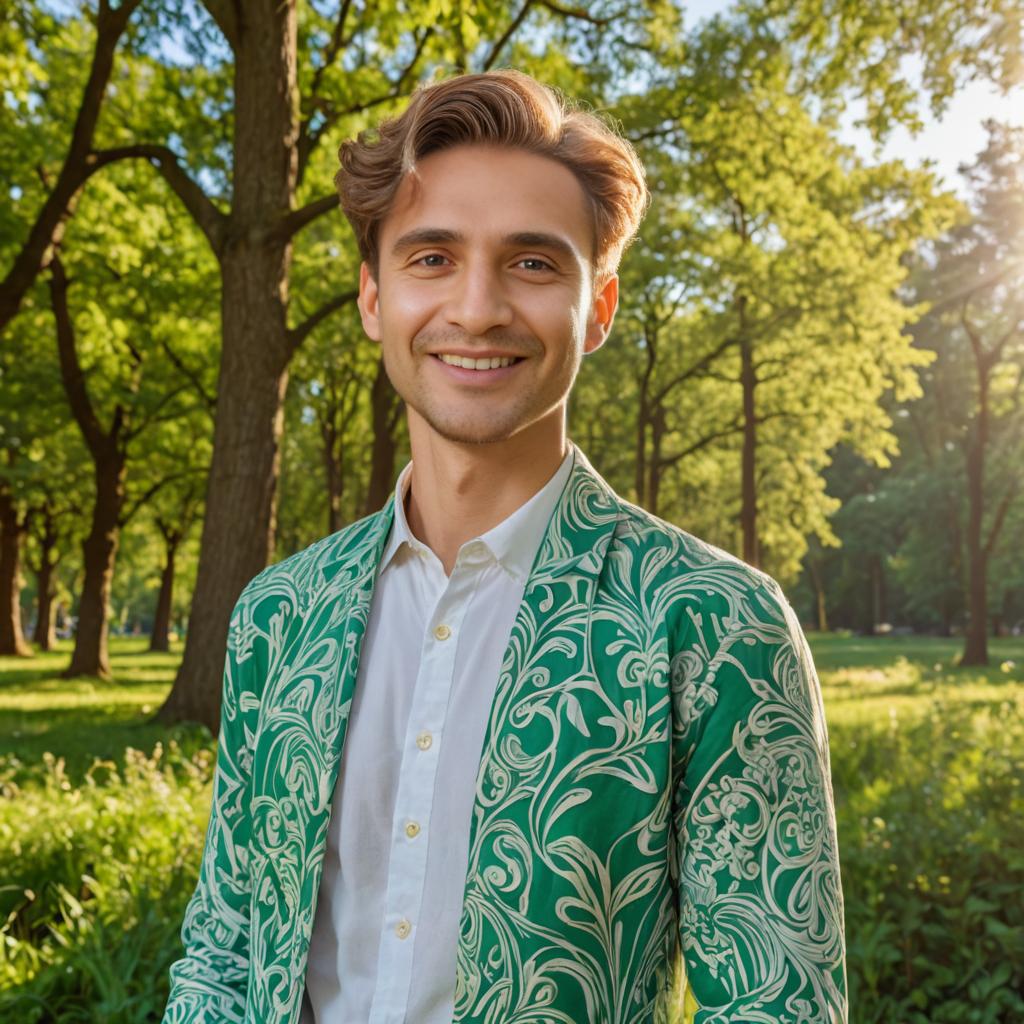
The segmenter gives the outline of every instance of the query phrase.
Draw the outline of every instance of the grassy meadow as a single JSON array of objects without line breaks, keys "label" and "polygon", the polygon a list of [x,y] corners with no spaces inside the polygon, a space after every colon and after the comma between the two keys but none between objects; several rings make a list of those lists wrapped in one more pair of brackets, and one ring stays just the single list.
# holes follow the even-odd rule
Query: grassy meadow
[{"label": "grassy meadow", "polygon": [[[988,670],[955,668],[960,641],[909,637],[863,638],[811,635],[828,717],[846,912],[851,1024],[1021,1024],[1024,1013],[1024,638],[994,641]],[[71,651],[66,640],[52,654],[0,662],[0,1022],[84,1022],[130,1024],[159,1020],[167,992],[167,967],[180,953],[178,928],[199,867],[215,756],[213,738],[201,727],[167,729],[147,723],[169,687],[181,652],[149,654],[143,637],[112,640],[115,683],[57,678]]]}]

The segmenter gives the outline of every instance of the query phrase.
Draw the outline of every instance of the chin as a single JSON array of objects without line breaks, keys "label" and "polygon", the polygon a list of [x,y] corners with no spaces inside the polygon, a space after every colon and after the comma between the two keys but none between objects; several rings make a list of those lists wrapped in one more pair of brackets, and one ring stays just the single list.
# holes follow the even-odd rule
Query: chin
[{"label": "chin", "polygon": [[450,442],[471,445],[480,445],[498,443],[508,440],[516,432],[514,428],[502,429],[492,421],[474,425],[470,424],[456,424],[427,420],[428,424],[433,431],[441,437]]}]

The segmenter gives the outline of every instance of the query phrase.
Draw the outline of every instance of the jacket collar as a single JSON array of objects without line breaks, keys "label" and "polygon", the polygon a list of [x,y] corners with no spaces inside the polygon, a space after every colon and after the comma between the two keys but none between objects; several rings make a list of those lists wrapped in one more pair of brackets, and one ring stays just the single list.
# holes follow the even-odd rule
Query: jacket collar
[{"label": "jacket collar", "polygon": [[[621,509],[621,499],[595,469],[575,442],[570,440],[574,458],[568,479],[549,518],[526,583],[527,592],[537,584],[575,572],[593,578],[599,574]],[[395,516],[395,492],[393,490],[384,506],[364,521],[364,533],[354,544],[349,529],[344,529],[329,540],[334,550],[325,553],[321,571],[326,589],[336,589],[341,596],[361,595],[367,603],[372,593],[374,580]]]},{"label": "jacket collar", "polygon": [[[525,502],[502,521],[474,539],[485,547],[499,567],[516,582],[525,583],[547,524],[571,473],[575,450],[571,444],[566,447],[565,456],[549,480]],[[411,532],[405,512],[405,499],[411,480],[413,462],[409,461],[399,475],[392,505],[394,520],[378,567],[378,579],[405,546],[434,558],[431,551]]]}]

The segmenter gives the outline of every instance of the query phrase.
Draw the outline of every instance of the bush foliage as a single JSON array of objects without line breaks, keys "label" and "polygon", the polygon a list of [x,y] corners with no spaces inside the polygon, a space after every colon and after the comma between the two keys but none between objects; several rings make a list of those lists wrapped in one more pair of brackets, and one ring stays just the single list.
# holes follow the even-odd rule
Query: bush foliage
[{"label": "bush foliage", "polygon": [[[916,648],[910,661],[890,643],[825,640],[816,643],[828,716],[846,913],[851,1024],[1019,1024],[1024,1015],[1024,731],[1024,687],[1015,657],[985,673],[951,668],[937,641]],[[178,731],[147,753],[133,747],[73,768],[52,753],[34,754],[37,735],[17,754],[0,757],[0,1021],[124,1024],[159,1021],[168,990],[168,967],[181,953],[179,931],[184,908],[196,881],[211,793],[214,747],[206,730]],[[78,695],[74,702],[87,726],[85,734],[68,717],[47,737],[56,749],[63,734],[78,755],[90,742],[106,753],[124,734],[127,718],[109,710],[119,684],[96,684],[95,701],[109,705],[103,715],[91,714]],[[24,721],[10,712],[29,676],[0,689],[0,736],[11,736]],[[60,687],[52,686],[47,698],[60,707]],[[138,695],[130,712],[139,720]]]},{"label": "bush foliage", "polygon": [[197,874],[210,798],[213,754],[209,747],[186,757],[173,739],[165,750],[159,742],[151,755],[128,747],[121,766],[98,758],[77,787],[69,780],[63,760],[50,754],[26,777],[25,767],[14,759],[0,774],[4,802],[0,808],[0,846],[4,866],[0,895],[3,941],[0,945],[0,1020],[30,1024],[47,1021],[126,1023],[159,1020],[167,997],[166,967],[181,953],[178,927]]}]

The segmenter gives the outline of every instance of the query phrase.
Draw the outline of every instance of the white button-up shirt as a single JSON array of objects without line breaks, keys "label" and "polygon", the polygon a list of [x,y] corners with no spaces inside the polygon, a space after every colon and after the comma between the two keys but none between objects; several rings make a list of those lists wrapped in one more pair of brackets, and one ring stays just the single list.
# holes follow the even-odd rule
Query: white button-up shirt
[{"label": "white button-up shirt", "polygon": [[572,468],[575,447],[570,443],[565,459],[545,486],[496,527],[462,545],[449,577],[437,556],[409,531],[404,505],[413,462],[406,464],[396,483],[394,523],[380,560],[332,810],[322,877],[310,947],[301,1022],[315,1024],[450,1024],[453,1016],[457,949],[477,769],[500,667],[527,580],[546,528]]}]

